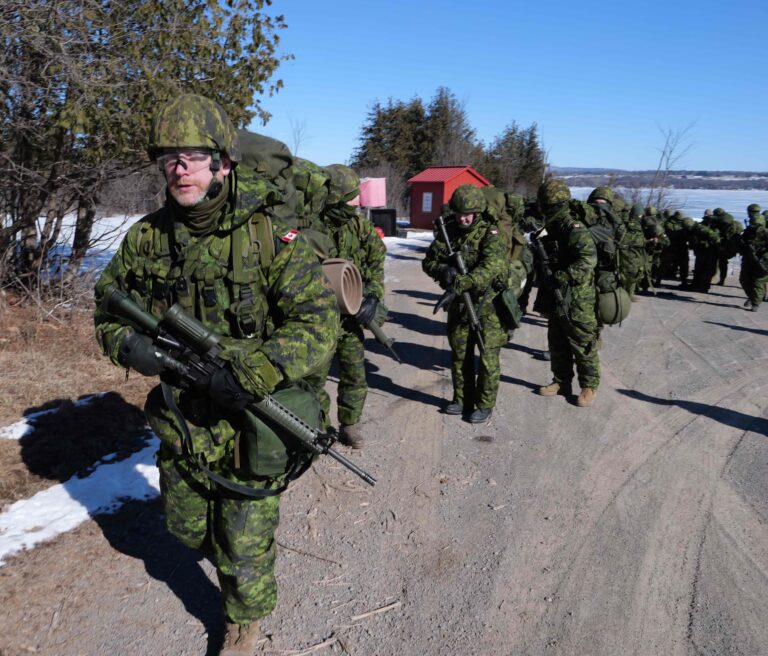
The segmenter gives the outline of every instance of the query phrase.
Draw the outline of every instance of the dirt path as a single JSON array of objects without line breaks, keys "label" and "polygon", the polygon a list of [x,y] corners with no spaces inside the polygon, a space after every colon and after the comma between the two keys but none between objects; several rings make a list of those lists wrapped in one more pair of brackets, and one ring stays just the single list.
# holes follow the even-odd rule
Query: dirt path
[{"label": "dirt path", "polygon": [[[549,380],[548,364],[539,358],[546,339],[543,320],[531,316],[503,352],[501,399],[489,425],[473,426],[437,411],[451,389],[443,317],[430,313],[439,291],[421,274],[418,246],[388,261],[388,298],[394,319],[387,327],[405,364],[398,366],[382,349],[371,347],[366,448],[346,455],[379,479],[373,490],[328,459],[318,464],[283,497],[278,570],[281,597],[276,611],[264,622],[266,654],[354,654],[365,656],[544,654],[768,654],[768,339],[768,314],[743,312],[737,287],[714,287],[709,296],[666,289],[655,298],[643,297],[624,326],[603,331],[603,382],[594,408],[585,411],[561,398],[539,398],[532,390]],[[215,653],[221,639],[218,593],[208,564],[178,546],[163,530],[157,502],[128,504],[118,515],[100,517],[49,544],[13,558],[0,571],[0,655],[193,654]]]}]

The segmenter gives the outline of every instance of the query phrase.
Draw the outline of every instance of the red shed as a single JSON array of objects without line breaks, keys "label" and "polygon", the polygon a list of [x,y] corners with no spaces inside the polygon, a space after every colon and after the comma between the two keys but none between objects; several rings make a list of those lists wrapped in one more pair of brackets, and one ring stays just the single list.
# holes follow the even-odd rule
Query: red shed
[{"label": "red shed", "polygon": [[408,180],[411,185],[410,202],[410,226],[414,228],[432,228],[434,220],[439,216],[443,205],[448,202],[455,189],[462,184],[472,184],[479,187],[484,187],[492,184],[470,166],[441,166],[430,167]]}]

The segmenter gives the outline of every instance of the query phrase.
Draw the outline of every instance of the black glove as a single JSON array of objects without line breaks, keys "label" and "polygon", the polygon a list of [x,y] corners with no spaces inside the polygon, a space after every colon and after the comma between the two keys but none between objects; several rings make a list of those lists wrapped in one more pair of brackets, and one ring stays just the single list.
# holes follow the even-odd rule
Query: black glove
[{"label": "black glove", "polygon": [[165,368],[161,359],[162,351],[155,346],[150,337],[132,331],[123,340],[120,346],[118,360],[124,365],[146,376],[156,376],[163,372]]},{"label": "black glove", "polygon": [[379,302],[375,296],[366,296],[362,303],[360,308],[355,317],[355,319],[359,325],[364,326],[369,324],[374,319]]},{"label": "black glove", "polygon": [[245,391],[242,387],[235,379],[231,372],[222,368],[214,372],[210,379],[208,388],[210,397],[220,406],[229,410],[236,411],[242,411],[255,398],[251,394]]},{"label": "black glove", "polygon": [[449,289],[452,285],[456,277],[459,273],[458,269],[452,266],[447,266],[441,270],[439,276],[439,281],[440,286],[444,289]]}]

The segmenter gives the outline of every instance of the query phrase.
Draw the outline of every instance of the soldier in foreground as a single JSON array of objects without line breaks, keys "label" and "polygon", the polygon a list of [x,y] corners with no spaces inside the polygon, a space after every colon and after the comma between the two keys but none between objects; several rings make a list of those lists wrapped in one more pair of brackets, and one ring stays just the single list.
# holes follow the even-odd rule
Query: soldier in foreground
[{"label": "soldier in foreground", "polygon": [[[506,286],[508,274],[506,247],[496,227],[481,217],[486,208],[486,202],[483,192],[472,184],[458,186],[451,197],[449,207],[452,213],[446,224],[447,243],[442,233],[438,231],[422,263],[423,270],[445,290],[452,293],[453,299],[448,308],[447,326],[452,362],[453,397],[443,408],[444,413],[450,415],[464,415],[469,423],[482,423],[490,419],[496,400],[500,377],[499,351],[507,340],[507,330],[499,317],[494,300],[499,293],[501,285]],[[455,257],[449,254],[454,251],[462,257],[467,272],[462,274]],[[475,372],[475,347],[481,345],[479,372]],[[473,314],[479,321],[479,325],[472,326]]]},{"label": "soldier in foreground", "polygon": [[[202,551],[216,565],[227,626],[222,655],[252,654],[260,638],[259,619],[271,613],[278,599],[274,569],[280,491],[297,472],[289,462],[264,462],[245,453],[246,444],[255,438],[253,425],[247,421],[246,402],[299,382],[329,357],[339,331],[338,307],[315,256],[304,239],[273,216],[270,207],[280,202],[276,187],[256,174],[238,176],[239,146],[235,128],[219,105],[201,96],[182,95],[159,109],[152,126],[149,155],[157,163],[167,182],[165,206],[133,224],[96,286],[96,335],[105,353],[115,364],[148,376],[160,376],[161,384],[151,391],[144,406],[148,422],[161,441],[157,459],[167,528],[186,546]],[[181,385],[177,371],[169,369],[151,338],[102,308],[103,297],[113,287],[124,291],[142,308],[159,319],[173,303],[222,337],[220,357],[230,364],[193,386]]]},{"label": "soldier in foreground", "polygon": [[551,359],[552,383],[537,390],[542,396],[571,395],[574,366],[581,390],[576,402],[579,407],[592,406],[600,381],[600,366],[598,353],[600,331],[595,309],[596,303],[595,271],[598,262],[596,245],[586,226],[571,215],[569,204],[571,197],[569,187],[560,180],[550,179],[539,187],[538,198],[545,234],[540,237],[550,265],[553,280],[540,286],[539,294],[546,295],[539,307],[545,307],[548,320],[548,342]]}]

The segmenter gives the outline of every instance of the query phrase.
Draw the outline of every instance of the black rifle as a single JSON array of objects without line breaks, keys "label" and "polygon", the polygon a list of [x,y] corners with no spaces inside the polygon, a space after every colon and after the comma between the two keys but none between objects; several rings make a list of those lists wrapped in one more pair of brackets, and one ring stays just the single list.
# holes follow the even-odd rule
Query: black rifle
[{"label": "black rifle", "polygon": [[402,361],[393,346],[395,339],[387,336],[380,325],[376,323],[375,319],[371,319],[373,320],[364,326],[371,331],[377,341],[389,350],[389,351],[398,363],[402,364]]},{"label": "black rifle", "polygon": [[[221,336],[207,328],[195,318],[187,315],[179,304],[173,305],[160,320],[144,310],[125,292],[109,285],[101,304],[102,310],[111,315],[127,321],[140,332],[152,338],[157,350],[155,354],[166,369],[176,372],[188,383],[194,385],[208,380],[219,369],[226,367],[226,362],[219,357]],[[247,405],[248,410],[280,427],[301,443],[309,451],[319,455],[327,454],[368,483],[373,486],[377,480],[332,449],[333,438],[308,424],[272,397],[268,395]]]},{"label": "black rifle", "polygon": [[550,263],[549,256],[545,247],[541,240],[542,237],[546,236],[546,230],[543,228],[531,235],[530,242],[535,254],[538,272],[541,276],[543,283],[551,292],[555,300],[556,309],[560,311],[563,316],[569,324],[571,323],[568,306],[563,295],[559,282],[553,272]]},{"label": "black rifle", "polygon": [[[475,335],[480,353],[485,353],[485,346],[481,335],[482,327],[477,314],[469,292],[462,293],[462,299],[465,305],[469,319],[470,326]],[[453,250],[447,231],[443,217],[439,216],[435,222],[445,242],[448,254],[448,258],[454,262],[460,275],[467,275],[468,271],[460,252]],[[450,304],[456,296],[455,293],[449,290],[439,300],[434,309],[433,313],[435,313],[442,307]]]}]

